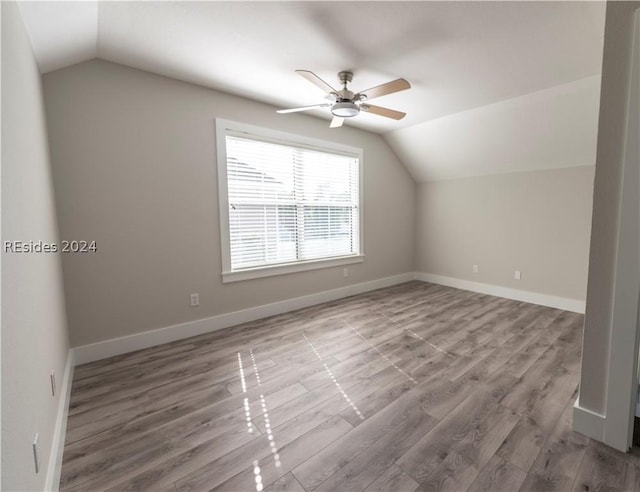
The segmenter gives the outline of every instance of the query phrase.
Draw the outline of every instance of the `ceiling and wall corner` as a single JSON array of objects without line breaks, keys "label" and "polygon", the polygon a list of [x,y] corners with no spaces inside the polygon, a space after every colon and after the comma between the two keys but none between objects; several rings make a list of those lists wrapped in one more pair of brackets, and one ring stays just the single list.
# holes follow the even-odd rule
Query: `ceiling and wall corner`
[{"label": "ceiling and wall corner", "polygon": [[89,60],[97,56],[98,26],[98,2],[22,2],[18,3],[31,43],[41,73],[47,73],[77,63]]},{"label": "ceiling and wall corner", "polygon": [[530,94],[447,116],[388,133],[384,136],[417,182],[434,181],[497,174],[543,170],[589,165],[593,166],[595,162],[599,106],[600,76],[595,75]]},{"label": "ceiling and wall corner", "polygon": [[[374,103],[409,113],[399,122],[364,113],[346,124],[382,134],[418,182],[469,176],[594,164],[605,2],[380,2],[25,2],[20,5],[41,71],[45,73],[96,57],[281,107],[292,107],[322,102],[323,93],[295,74],[294,69],[309,69],[337,86],[336,72],[346,69],[354,71],[353,89],[364,89],[401,76],[411,81],[413,89],[376,99]],[[308,114],[330,120],[329,110],[314,110]],[[453,144],[457,152],[443,152]]]}]

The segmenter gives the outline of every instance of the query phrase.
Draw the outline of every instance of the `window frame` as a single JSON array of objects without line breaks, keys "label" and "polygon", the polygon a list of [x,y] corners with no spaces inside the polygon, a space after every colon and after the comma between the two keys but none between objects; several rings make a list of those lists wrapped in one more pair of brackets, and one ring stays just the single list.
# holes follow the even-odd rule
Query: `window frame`
[{"label": "window frame", "polygon": [[[363,169],[363,149],[351,146],[270,129],[220,118],[215,119],[219,216],[222,268],[221,272],[223,283],[259,278],[340,266],[364,262],[363,240],[364,236],[363,183],[364,178]],[[231,263],[229,212],[229,199],[228,192],[226,139],[227,135],[246,137],[273,143],[357,157],[359,161],[358,170],[358,254],[349,255],[268,265],[232,270]]]}]

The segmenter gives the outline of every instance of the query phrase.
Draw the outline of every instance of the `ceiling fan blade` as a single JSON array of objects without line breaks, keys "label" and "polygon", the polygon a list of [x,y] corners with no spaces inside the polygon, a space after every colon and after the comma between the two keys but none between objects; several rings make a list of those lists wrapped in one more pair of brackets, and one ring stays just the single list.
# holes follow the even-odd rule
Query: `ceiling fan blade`
[{"label": "ceiling fan blade", "polygon": [[389,94],[405,90],[411,88],[410,84],[406,79],[400,78],[393,81],[373,87],[363,91],[359,92],[356,96],[364,95],[367,99],[371,99],[383,96]]},{"label": "ceiling fan blade", "polygon": [[337,90],[335,89],[322,79],[314,73],[310,71],[304,70],[296,70],[296,74],[297,73],[324,91],[330,93],[337,93]]},{"label": "ceiling fan blade", "polygon": [[332,105],[336,103],[338,98],[338,94],[336,93],[329,93],[324,96],[325,101],[326,100]]},{"label": "ceiling fan blade", "polygon": [[343,125],[344,119],[345,118],[334,116],[330,124],[330,128],[335,128],[340,127]]},{"label": "ceiling fan blade", "polygon": [[361,110],[367,112],[397,120],[399,120],[405,117],[406,113],[378,106],[366,104],[362,104],[360,107]]},{"label": "ceiling fan blade", "polygon": [[321,103],[323,104],[319,104],[306,106],[294,108],[277,110],[276,112],[282,114],[297,112],[305,111],[313,109],[327,107],[331,106],[331,104],[327,103]]}]

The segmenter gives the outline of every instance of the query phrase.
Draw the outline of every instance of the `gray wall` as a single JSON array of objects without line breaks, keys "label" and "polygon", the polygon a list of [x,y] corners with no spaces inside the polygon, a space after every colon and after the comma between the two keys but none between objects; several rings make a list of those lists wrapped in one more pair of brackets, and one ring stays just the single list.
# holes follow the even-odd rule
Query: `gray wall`
[{"label": "gray wall", "polygon": [[[416,271],[435,274],[579,300],[585,300],[593,187],[594,165],[573,168],[506,174],[424,183],[418,186]],[[521,280],[514,280],[514,270],[521,270]],[[479,274],[472,273],[472,264],[479,264]]]},{"label": "gray wall", "polygon": [[[72,239],[97,240],[98,254],[64,255],[63,264],[72,345],[77,346],[371,280],[413,271],[415,207],[415,183],[380,136],[347,127],[337,131],[329,129],[327,121],[303,115],[277,115],[273,107],[101,60],[94,60],[48,74],[43,78],[61,237]],[[339,267],[222,285],[218,210],[214,118],[224,118],[357,146],[364,148],[364,263],[349,266],[350,276],[345,279]],[[189,308],[189,293],[200,293],[200,307]]]},{"label": "gray wall", "polygon": [[[49,372],[55,370],[61,385],[68,349],[60,257],[55,254],[3,254],[2,259],[2,339],[2,490],[44,490],[55,423],[61,390],[55,398],[51,396]],[[11,240],[57,242],[58,238],[40,77],[16,3],[2,2],[2,231],[2,241]],[[40,435],[41,471],[35,475],[31,445],[36,431]]]}]

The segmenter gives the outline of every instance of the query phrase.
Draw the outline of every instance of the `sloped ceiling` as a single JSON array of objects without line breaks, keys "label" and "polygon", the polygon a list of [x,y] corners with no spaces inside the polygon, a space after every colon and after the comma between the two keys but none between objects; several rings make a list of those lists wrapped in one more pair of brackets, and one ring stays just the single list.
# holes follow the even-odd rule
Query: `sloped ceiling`
[{"label": "sloped ceiling", "polygon": [[595,163],[600,84],[600,76],[596,75],[540,91],[471,110],[450,115],[389,133],[385,137],[418,182],[521,171],[532,171],[563,167],[590,165]]},{"label": "sloped ceiling", "polygon": [[[347,124],[383,134],[417,181],[577,165],[594,164],[604,20],[604,2],[328,2],[23,2],[20,6],[42,73],[97,57],[283,107],[322,103],[322,92],[295,74],[294,69],[309,69],[337,86],[336,72],[347,69],[355,71],[353,89],[364,89],[401,76],[408,79],[413,89],[377,99],[372,102],[409,113],[401,122],[363,113]],[[309,113],[330,120],[326,109]]]}]

